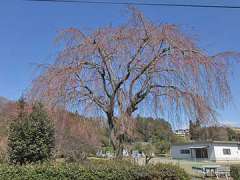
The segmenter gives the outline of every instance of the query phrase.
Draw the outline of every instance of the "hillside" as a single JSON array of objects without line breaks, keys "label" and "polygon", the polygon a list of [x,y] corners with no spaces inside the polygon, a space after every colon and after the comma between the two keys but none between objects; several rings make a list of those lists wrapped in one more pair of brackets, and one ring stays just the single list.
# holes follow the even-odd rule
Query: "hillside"
[{"label": "hillside", "polygon": [[6,149],[7,138],[7,134],[9,123],[9,119],[10,119],[9,117],[11,113],[10,114],[10,110],[9,112],[7,111],[11,109],[7,107],[13,102],[7,99],[8,98],[2,97],[0,95],[0,151],[4,150],[5,149]]},{"label": "hillside", "polygon": [[[48,112],[49,116],[54,122],[55,126],[56,144],[57,150],[63,153],[62,151],[68,151],[70,147],[70,149],[79,149],[83,145],[89,147],[93,147],[100,146],[102,141],[102,137],[104,138],[103,132],[99,121],[93,121],[90,119],[84,118],[72,113],[68,112],[64,110],[59,110],[59,109],[52,112]],[[8,132],[8,128],[12,120],[14,120],[17,115],[18,110],[16,102],[11,101],[3,97],[0,97],[0,150],[6,149]],[[30,107],[25,108],[29,111]]]},{"label": "hillside", "polygon": [[0,96],[0,114],[3,110],[4,108],[4,106],[10,102],[11,102],[11,101],[4,97]]},{"label": "hillside", "polygon": [[10,100],[7,99],[7,98],[0,96],[0,104],[5,104],[9,102]]},{"label": "hillside", "polygon": [[13,102],[4,97],[1,97],[0,95],[0,137],[8,135],[7,134],[7,128],[9,121],[10,118],[8,117],[13,113],[10,113],[10,109],[11,110],[10,106]]}]

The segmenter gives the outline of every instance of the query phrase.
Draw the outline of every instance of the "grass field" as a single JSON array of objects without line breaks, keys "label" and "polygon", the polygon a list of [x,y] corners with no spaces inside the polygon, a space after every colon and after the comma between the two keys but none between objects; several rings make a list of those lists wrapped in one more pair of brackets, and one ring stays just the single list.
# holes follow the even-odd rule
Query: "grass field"
[{"label": "grass field", "polygon": [[[177,165],[185,170],[188,174],[192,175],[192,176],[197,178],[198,176],[199,178],[201,177],[200,175],[193,172],[192,169],[193,166],[197,166],[198,167],[204,165],[219,165],[228,167],[232,164],[236,164],[237,162],[233,163],[235,162],[216,162],[202,161],[200,162],[196,161],[180,160],[176,160],[168,158],[164,158],[160,157],[162,158],[155,158],[151,159],[151,163],[155,164],[156,163],[171,163]],[[141,164],[145,163],[144,162],[144,159],[140,159],[139,162]],[[193,179],[195,179],[194,177]]]}]

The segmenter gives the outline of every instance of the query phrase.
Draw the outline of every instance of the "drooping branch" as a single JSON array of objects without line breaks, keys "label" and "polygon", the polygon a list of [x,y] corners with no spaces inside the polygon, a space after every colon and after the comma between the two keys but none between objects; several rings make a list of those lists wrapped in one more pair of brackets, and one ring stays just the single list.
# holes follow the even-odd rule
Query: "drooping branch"
[{"label": "drooping branch", "polygon": [[[71,105],[75,105],[75,107],[81,109],[83,113],[92,115],[91,109],[95,109],[99,110],[105,114],[109,127],[112,144],[115,148],[117,138],[113,137],[118,128],[123,127],[122,134],[129,124],[125,124],[132,120],[133,113],[138,110],[145,109],[149,111],[156,109],[161,113],[170,112],[172,120],[179,120],[175,117],[187,117],[191,119],[209,120],[214,116],[216,108],[223,107],[229,102],[231,95],[229,83],[229,64],[227,61],[228,57],[232,56],[236,57],[236,53],[221,53],[215,56],[210,56],[197,47],[196,43],[178,29],[175,25],[164,24],[159,25],[150,21],[140,12],[133,8],[132,10],[132,16],[126,24],[114,27],[110,26],[100,28],[90,33],[83,33],[77,29],[71,28],[61,33],[62,44],[63,49],[53,63],[47,66],[33,83],[30,95],[34,99],[41,99],[42,101],[51,105],[66,104],[68,108]],[[90,107],[88,111],[84,111],[85,107]],[[119,124],[120,119],[124,120]]]}]

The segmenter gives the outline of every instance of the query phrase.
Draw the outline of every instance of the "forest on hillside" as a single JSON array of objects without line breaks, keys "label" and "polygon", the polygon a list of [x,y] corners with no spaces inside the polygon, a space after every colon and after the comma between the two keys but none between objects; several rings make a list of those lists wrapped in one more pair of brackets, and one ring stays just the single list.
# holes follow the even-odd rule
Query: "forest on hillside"
[{"label": "forest on hillside", "polygon": [[[48,113],[54,122],[56,147],[55,149],[57,157],[66,156],[72,153],[81,152],[87,152],[93,155],[100,149],[105,150],[111,150],[111,146],[109,143],[107,124],[105,118],[95,117],[87,117],[81,116],[77,113],[69,112],[63,109],[56,109]],[[134,134],[130,137],[125,137],[125,144],[129,149],[134,148],[134,145],[141,143],[148,143],[152,145],[156,154],[165,154],[169,153],[171,143],[179,143],[192,140],[197,141],[211,140],[220,141],[238,141],[240,137],[240,133],[236,132],[231,127],[217,126],[203,127],[199,121],[194,122],[190,121],[190,131],[189,136],[181,137],[175,135],[170,123],[163,119],[155,119],[151,117],[145,117],[137,116],[135,119],[136,121]],[[7,146],[8,131],[11,121],[15,119],[18,112],[18,107],[16,102],[10,101],[4,98],[0,98],[0,150],[5,153]]]},{"label": "forest on hillside", "polygon": [[[48,112],[50,116],[54,123],[55,129],[55,136],[56,146],[55,150],[57,156],[65,156],[71,153],[78,152],[87,152],[91,154],[95,154],[99,149],[111,149],[109,144],[108,131],[106,122],[104,118],[96,117],[87,117],[81,116],[77,113],[69,112],[63,109],[57,109]],[[151,143],[154,147],[156,154],[164,154],[168,153],[170,148],[170,144],[185,141],[182,138],[175,135],[172,128],[170,123],[163,119],[155,119],[151,117],[146,117],[136,116],[136,121],[134,134],[130,137],[126,137],[125,143],[127,147],[132,148],[135,144],[143,142],[147,143]],[[10,124],[16,117],[19,110],[16,102],[10,101],[5,99],[0,102],[0,147],[2,151],[6,151],[7,145],[8,130]],[[31,109],[30,105],[27,109]]]}]

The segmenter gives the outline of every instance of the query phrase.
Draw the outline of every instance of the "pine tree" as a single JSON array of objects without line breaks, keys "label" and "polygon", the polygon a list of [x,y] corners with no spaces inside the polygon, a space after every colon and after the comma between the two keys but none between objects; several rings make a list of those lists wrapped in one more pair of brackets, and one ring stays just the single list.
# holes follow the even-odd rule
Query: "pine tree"
[{"label": "pine tree", "polygon": [[192,122],[190,119],[189,125],[189,129],[190,139],[193,140],[199,141],[201,138],[201,132],[202,128],[201,127],[201,122],[198,120],[195,121],[197,122]]},{"label": "pine tree", "polygon": [[35,162],[41,162],[50,158],[52,154],[52,151],[54,147],[54,127],[46,112],[43,108],[43,106],[41,103],[37,103],[33,106],[33,110],[29,115],[24,112],[24,101],[18,101],[21,103],[19,104],[20,110],[19,115],[17,118],[10,126],[9,136],[8,140],[9,152],[9,159],[10,163],[17,164],[23,164]]}]

